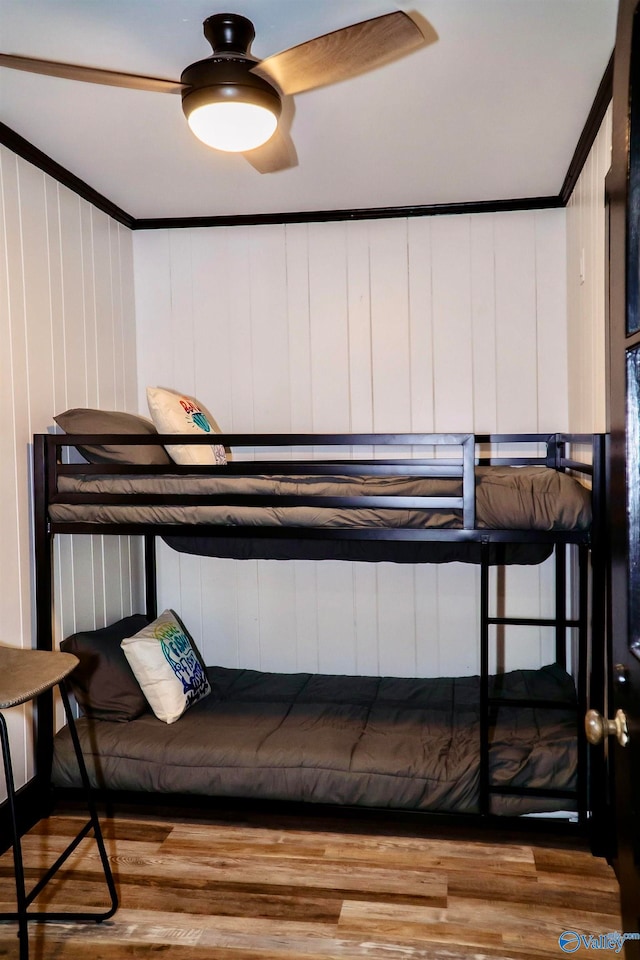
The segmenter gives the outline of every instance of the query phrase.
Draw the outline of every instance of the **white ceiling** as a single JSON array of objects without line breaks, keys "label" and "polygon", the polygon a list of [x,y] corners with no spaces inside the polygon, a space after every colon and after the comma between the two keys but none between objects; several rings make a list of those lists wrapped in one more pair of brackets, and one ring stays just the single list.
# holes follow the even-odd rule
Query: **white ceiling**
[{"label": "white ceiling", "polygon": [[617,0],[418,0],[393,4],[393,0],[232,0],[216,7],[214,0],[0,0],[0,51],[177,79],[186,65],[211,53],[202,33],[202,21],[212,13],[232,11],[251,18],[257,30],[252,52],[261,58],[318,35],[401,7],[427,18],[439,40],[405,58],[354,79],[296,96],[291,132],[298,154],[298,167],[261,176],[240,156],[216,153],[195,139],[187,127],[178,96],[128,90],[0,69],[0,120],[135,218],[211,216],[439,204],[557,195],[614,45]]}]

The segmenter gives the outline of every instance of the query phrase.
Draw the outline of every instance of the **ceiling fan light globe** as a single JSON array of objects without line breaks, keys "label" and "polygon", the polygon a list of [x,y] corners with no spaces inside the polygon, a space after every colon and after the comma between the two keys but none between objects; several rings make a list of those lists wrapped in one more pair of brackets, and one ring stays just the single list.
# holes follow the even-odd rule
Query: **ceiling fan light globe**
[{"label": "ceiling fan light globe", "polygon": [[277,127],[278,118],[271,110],[261,105],[239,101],[223,101],[200,105],[192,110],[188,117],[188,123],[194,135],[209,147],[226,152],[245,152],[259,147],[270,139]]}]

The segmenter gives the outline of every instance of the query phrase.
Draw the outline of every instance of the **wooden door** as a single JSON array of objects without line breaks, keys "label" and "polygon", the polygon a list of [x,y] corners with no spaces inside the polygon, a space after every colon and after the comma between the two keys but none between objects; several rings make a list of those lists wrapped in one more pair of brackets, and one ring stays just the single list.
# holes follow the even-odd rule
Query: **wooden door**
[{"label": "wooden door", "polygon": [[[624,932],[640,934],[640,0],[620,0],[614,72],[613,141],[612,167],[607,183],[610,207],[609,248],[609,409],[610,431],[608,532],[610,536],[609,603],[610,676],[608,716],[616,725],[609,728],[608,748],[613,774],[613,800],[616,842],[615,864],[621,889]],[[640,959],[640,940],[627,941],[626,957]]]}]

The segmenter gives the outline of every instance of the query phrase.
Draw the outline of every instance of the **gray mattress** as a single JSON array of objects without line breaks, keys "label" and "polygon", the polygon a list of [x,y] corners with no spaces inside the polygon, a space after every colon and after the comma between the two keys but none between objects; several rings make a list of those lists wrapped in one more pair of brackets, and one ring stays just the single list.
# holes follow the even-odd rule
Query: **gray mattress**
[{"label": "gray mattress", "polygon": [[[162,502],[150,504],[52,503],[49,508],[51,520],[65,522],[183,524],[257,527],[276,526],[340,528],[403,527],[401,528],[461,528],[461,510],[445,508],[428,508],[427,504],[367,506],[313,505],[313,498],[364,496],[401,498],[462,496],[462,480],[401,476],[312,476],[170,475],[98,475],[60,476],[60,493],[103,494],[149,494],[165,498]],[[476,527],[509,530],[587,530],[591,521],[590,492],[571,476],[545,467],[479,467],[476,471]],[[230,497],[234,502],[210,504],[171,504],[172,495]],[[272,503],[256,506],[234,501],[245,496],[271,497]],[[278,497],[304,497],[305,504],[278,505]]]},{"label": "gray mattress", "polygon": [[[172,725],[165,725],[149,712],[127,723],[80,718],[78,728],[93,786],[114,790],[294,801],[456,813],[477,813],[479,785],[479,678],[410,679],[264,673],[248,670],[209,667],[212,693]],[[575,693],[572,679],[556,665],[533,671],[513,671],[499,678],[502,697],[537,697],[566,702],[566,709],[500,707],[489,758],[493,784],[575,790],[577,763]],[[55,736],[53,780],[56,787],[80,787],[68,731],[66,727]],[[573,809],[568,800],[494,796],[491,812],[505,814]]]}]

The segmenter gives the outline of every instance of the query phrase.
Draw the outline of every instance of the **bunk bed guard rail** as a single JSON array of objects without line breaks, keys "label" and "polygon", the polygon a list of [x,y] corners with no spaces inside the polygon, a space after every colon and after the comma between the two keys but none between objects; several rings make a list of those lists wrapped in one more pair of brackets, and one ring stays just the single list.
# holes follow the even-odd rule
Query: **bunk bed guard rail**
[{"label": "bunk bed guard rail", "polygon": [[[317,529],[305,524],[304,537],[481,541],[585,542],[585,530],[550,531],[478,528],[476,513],[476,468],[486,466],[540,466],[563,472],[576,471],[592,480],[600,473],[599,436],[587,434],[477,434],[467,433],[257,434],[216,434],[214,442],[234,451],[226,465],[163,465],[117,462],[73,462],[75,449],[98,444],[105,447],[159,446],[158,435],[85,435],[51,434],[34,436],[34,482],[37,531],[55,532],[106,533],[108,523],[69,513],[65,519],[51,519],[52,508],[85,504],[136,507],[173,506],[278,507],[301,507],[398,511],[420,511],[426,516],[436,511],[455,511],[460,521],[446,528],[405,524],[398,518],[389,527],[348,526]],[[354,493],[328,496],[299,490],[292,492],[241,492],[181,492],[180,487],[160,490],[128,488],[125,492],[93,486],[87,491],[73,480],[126,477],[133,483],[140,477],[267,478],[335,477],[416,478],[457,482],[454,495],[443,495],[441,483],[437,492],[417,495]],[[159,534],[158,521],[137,520],[117,523],[119,533]],[[212,436],[162,434],[161,444],[211,445]],[[167,522],[162,532],[179,532],[193,536],[211,534],[211,526]],[[286,529],[250,526],[246,536],[291,536],[293,523]],[[225,534],[244,535],[239,526],[225,527]],[[580,449],[582,460],[573,454]]]}]

